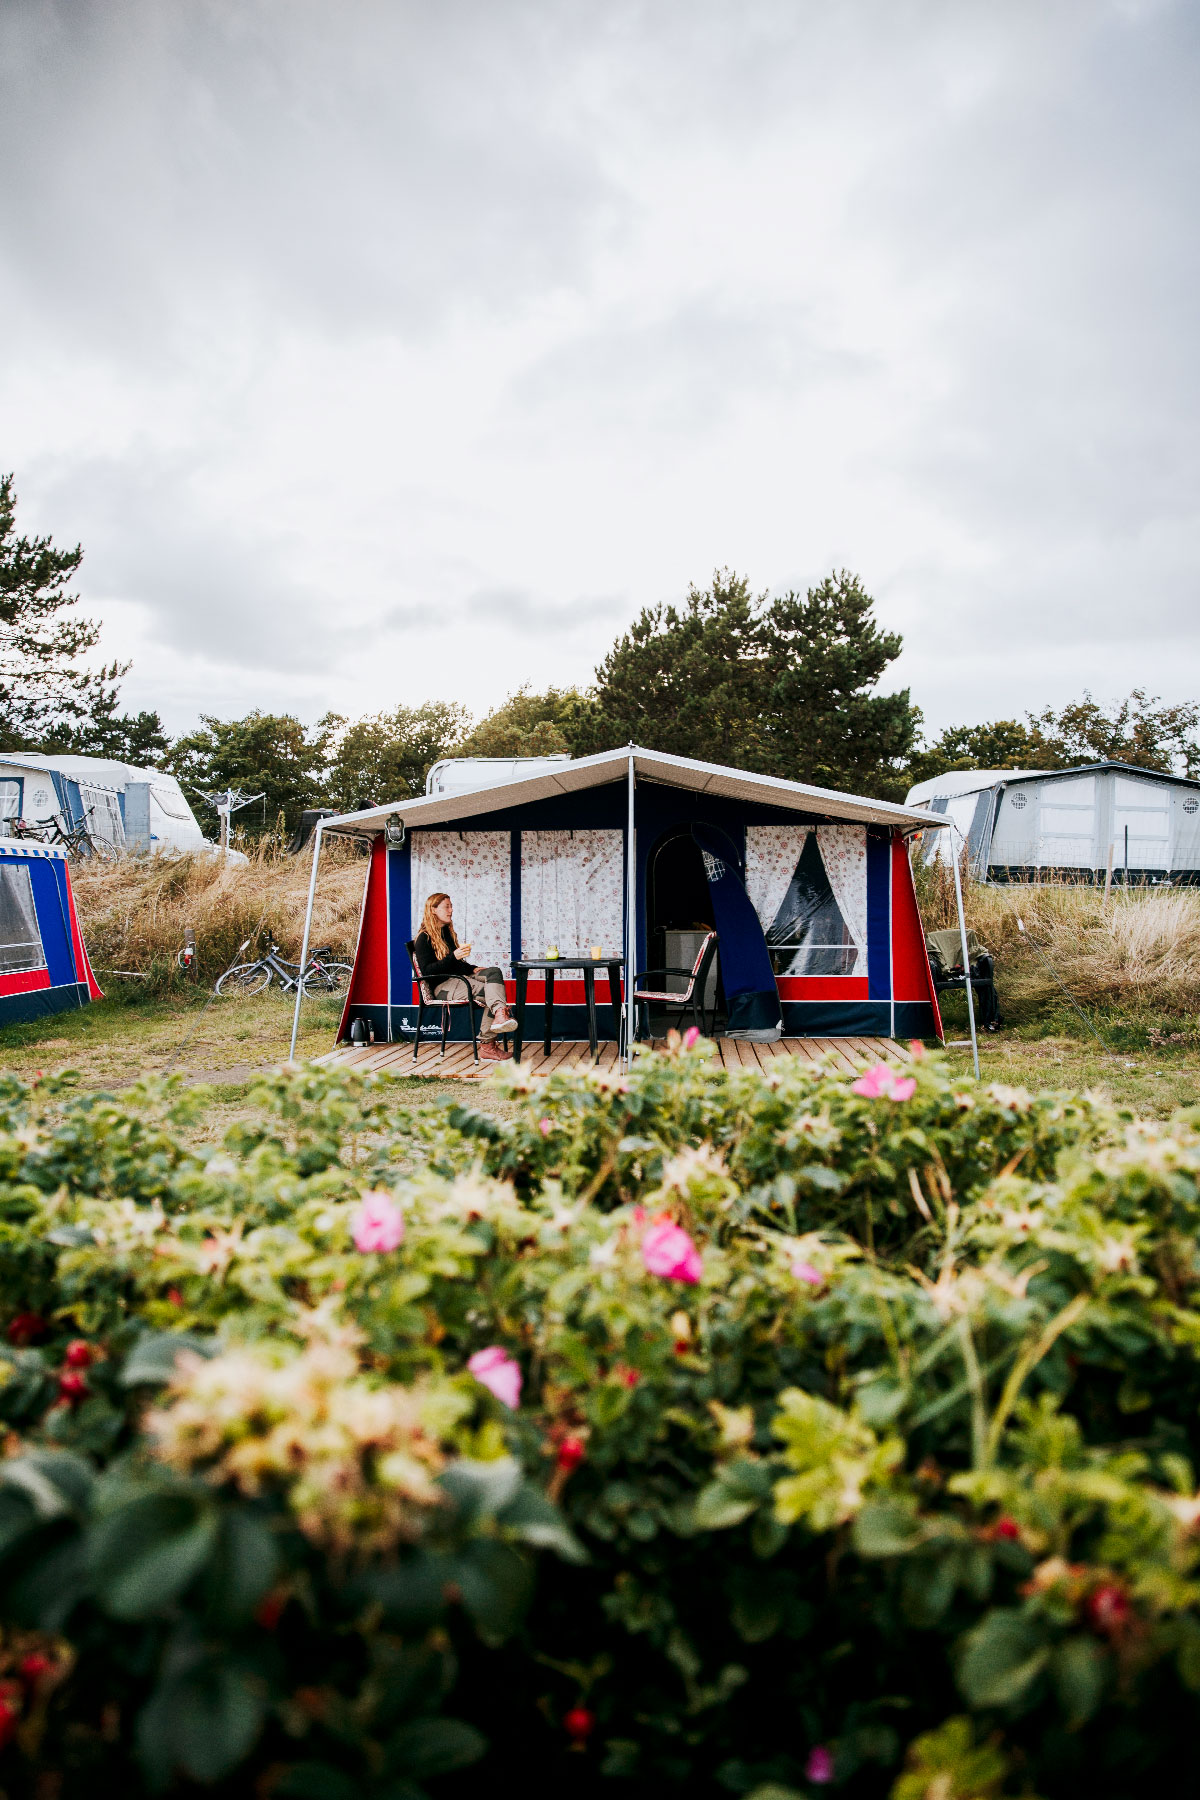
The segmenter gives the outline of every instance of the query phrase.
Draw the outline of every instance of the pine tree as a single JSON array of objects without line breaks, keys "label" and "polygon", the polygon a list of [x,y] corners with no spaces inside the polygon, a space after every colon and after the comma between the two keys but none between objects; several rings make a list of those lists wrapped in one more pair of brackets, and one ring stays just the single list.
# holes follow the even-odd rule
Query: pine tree
[{"label": "pine tree", "polygon": [[575,754],[614,748],[630,741],[660,750],[820,785],[894,797],[902,792],[903,772],[920,721],[907,690],[879,695],[876,684],[902,648],[900,636],[880,631],[872,615],[873,602],[857,578],[842,571],[801,595],[792,591],[775,599],[752,595],[746,578],[727,570],[717,572],[708,590],[690,589],[684,605],[647,608],[597,670],[596,686],[566,728]]},{"label": "pine tree", "polygon": [[83,549],[58,550],[50,539],[19,536],[16,529],[16,495],[11,474],[0,476],[0,748],[40,748],[57,734],[68,733],[99,711],[112,713],[117,683],[129,666],[113,663],[94,671],[79,666],[79,659],[98,644],[101,626],[93,620],[66,614],[79,600],[66,589],[82,563]]}]

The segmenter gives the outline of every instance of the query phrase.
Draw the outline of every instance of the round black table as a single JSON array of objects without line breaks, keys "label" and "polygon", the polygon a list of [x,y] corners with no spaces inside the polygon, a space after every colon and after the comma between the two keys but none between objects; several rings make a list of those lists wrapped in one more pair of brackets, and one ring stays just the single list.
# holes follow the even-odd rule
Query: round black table
[{"label": "round black table", "polygon": [[513,1042],[514,1061],[519,1063],[524,1040],[524,1016],[529,972],[543,972],[545,981],[544,1030],[543,1046],[546,1057],[551,1053],[555,973],[560,970],[582,970],[587,1008],[589,1046],[594,1060],[598,1055],[598,1040],[596,1019],[595,977],[598,968],[606,969],[608,975],[615,1042],[621,1043],[622,1017],[621,976],[625,960],[623,956],[594,958],[571,955],[554,958],[512,960],[516,990],[515,1009],[518,1026]]}]

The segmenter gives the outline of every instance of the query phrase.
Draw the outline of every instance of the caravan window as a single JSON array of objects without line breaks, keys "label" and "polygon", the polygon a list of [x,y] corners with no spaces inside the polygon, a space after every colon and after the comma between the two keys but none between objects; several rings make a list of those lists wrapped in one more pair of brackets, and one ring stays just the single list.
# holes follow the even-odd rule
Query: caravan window
[{"label": "caravan window", "polygon": [[124,826],[117,794],[109,789],[92,787],[81,782],[79,786],[80,803],[83,811],[83,821],[94,835],[117,848],[125,843]]},{"label": "caravan window", "polygon": [[0,824],[5,825],[20,816],[21,794],[21,782],[19,778],[5,778],[0,781]]},{"label": "caravan window", "polygon": [[3,861],[0,865],[0,975],[39,970],[47,967],[36,916],[29,870],[22,864]]},{"label": "caravan window", "polygon": [[153,801],[162,812],[169,817],[191,823],[192,815],[186,801],[177,790],[157,785],[151,785],[151,794]]}]

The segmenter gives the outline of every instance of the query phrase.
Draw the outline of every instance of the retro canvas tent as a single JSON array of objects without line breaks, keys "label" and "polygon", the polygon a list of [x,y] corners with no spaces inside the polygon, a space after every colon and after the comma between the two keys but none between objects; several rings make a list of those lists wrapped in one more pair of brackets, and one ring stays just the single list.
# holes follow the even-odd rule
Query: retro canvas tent
[{"label": "retro canvas tent", "polygon": [[79,1007],[103,997],[91,970],[76,912],[64,850],[23,841],[0,840],[0,1024],[9,1024]]},{"label": "retro canvas tent", "polygon": [[[632,960],[635,971],[662,964],[665,933],[678,925],[717,927],[728,1027],[748,1034],[941,1036],[941,1030],[912,883],[905,837],[930,817],[899,806],[630,746],[536,771],[473,792],[416,798],[324,821],[319,829],[368,837],[371,847],[355,967],[339,1036],[345,1038],[355,1017],[370,1021],[377,1041],[412,1039],[418,1012],[406,942],[416,935],[426,895],[440,889],[452,894],[457,930],[479,965],[542,955],[551,942],[565,955],[596,945]],[[583,984],[565,968],[555,985],[555,1037],[586,1036]],[[525,1033],[542,1034],[543,984],[530,978]],[[611,1033],[608,982],[597,979],[600,1025]]]}]

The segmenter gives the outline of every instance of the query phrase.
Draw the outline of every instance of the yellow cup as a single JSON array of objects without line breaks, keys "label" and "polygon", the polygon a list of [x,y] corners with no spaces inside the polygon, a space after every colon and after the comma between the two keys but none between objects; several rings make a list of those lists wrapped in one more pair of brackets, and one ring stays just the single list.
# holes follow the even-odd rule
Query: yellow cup
[{"label": "yellow cup", "polygon": [[557,960],[559,953],[557,945],[552,944],[546,946],[546,960]]},{"label": "yellow cup", "polygon": [[597,961],[601,960],[603,952],[602,946],[596,945],[592,945],[590,951],[592,960]]}]

